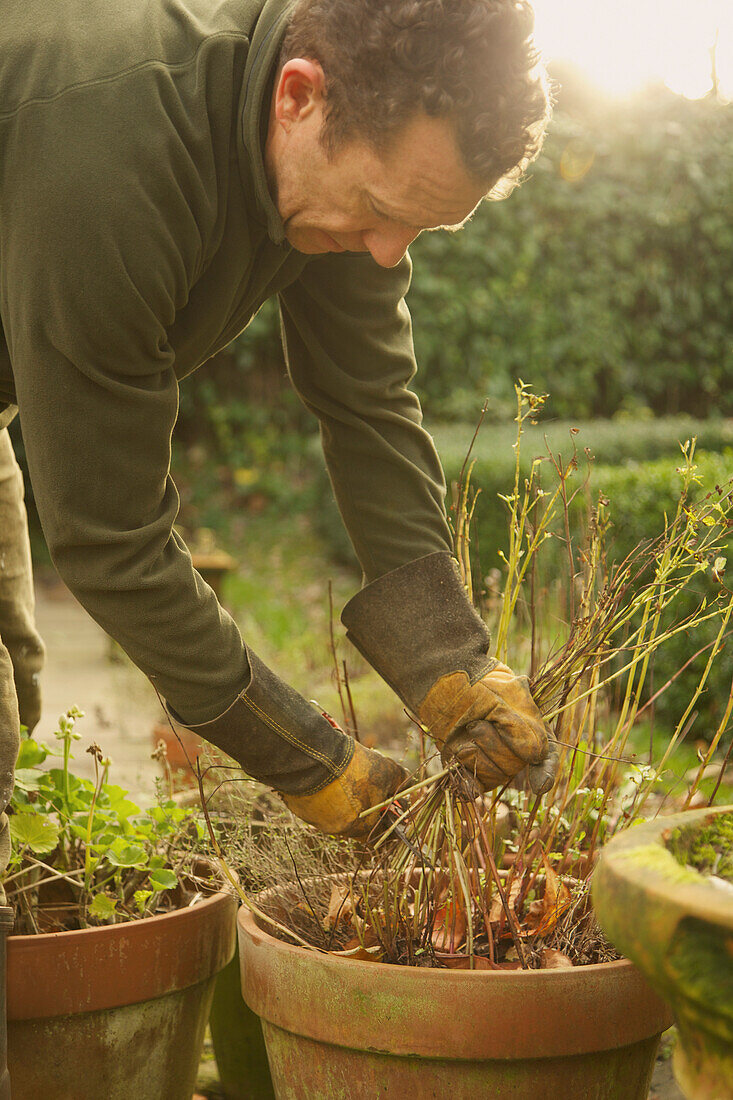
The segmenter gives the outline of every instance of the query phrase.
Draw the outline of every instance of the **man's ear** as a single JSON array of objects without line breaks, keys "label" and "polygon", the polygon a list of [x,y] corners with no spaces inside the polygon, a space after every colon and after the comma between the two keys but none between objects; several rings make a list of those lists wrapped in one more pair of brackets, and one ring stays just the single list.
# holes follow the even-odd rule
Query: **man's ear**
[{"label": "man's ear", "polygon": [[275,119],[288,133],[295,123],[305,121],[313,112],[321,107],[325,98],[325,78],[321,65],[317,62],[308,59],[294,58],[286,62],[279,75],[274,96],[274,111]]}]

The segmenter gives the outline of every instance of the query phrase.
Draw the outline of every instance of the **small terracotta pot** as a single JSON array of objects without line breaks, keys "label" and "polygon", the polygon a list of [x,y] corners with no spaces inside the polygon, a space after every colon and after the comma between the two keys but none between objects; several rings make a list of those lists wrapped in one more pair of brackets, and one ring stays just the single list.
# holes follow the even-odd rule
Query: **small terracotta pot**
[{"label": "small terracotta pot", "polygon": [[709,882],[705,877],[679,863],[665,845],[665,835],[675,828],[703,826],[710,817],[733,813],[733,806],[697,810],[655,819],[616,836],[603,851],[594,878],[593,903],[606,934],[638,967],[672,1007],[679,1027],[679,1040],[674,1053],[675,1074],[685,1095],[693,1100],[724,1100],[733,1096],[733,893]]},{"label": "small terracotta pot", "polygon": [[668,1010],[629,961],[622,961],[564,970],[492,972],[403,967],[341,958],[284,944],[259,927],[250,912],[242,907],[238,919],[242,988],[245,1001],[262,1019],[276,1100],[373,1100],[377,1096],[403,1099],[409,1096],[475,1100],[479,1097],[510,1100],[646,1100],[660,1034],[671,1023]]},{"label": "small terracotta pot", "polygon": [[191,1100],[216,976],[232,957],[235,944],[235,897],[220,891],[192,906],[172,913],[109,926],[41,935],[9,936],[7,943],[8,1062],[14,1100]]}]

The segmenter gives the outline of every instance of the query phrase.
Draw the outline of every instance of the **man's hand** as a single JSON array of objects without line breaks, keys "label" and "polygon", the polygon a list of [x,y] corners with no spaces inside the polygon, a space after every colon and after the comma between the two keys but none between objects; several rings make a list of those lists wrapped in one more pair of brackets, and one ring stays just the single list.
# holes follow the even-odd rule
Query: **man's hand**
[{"label": "man's hand", "polygon": [[503,784],[528,766],[531,786],[538,795],[547,792],[553,785],[557,767],[557,749],[530,694],[527,678],[516,674],[489,656],[489,631],[468,600],[454,558],[444,551],[422,557],[374,581],[351,600],[341,615],[350,639],[417,717],[446,758],[456,758],[486,790]]},{"label": "man's hand", "polygon": [[425,726],[446,760],[454,758],[487,790],[503,785],[528,765],[530,785],[537,796],[545,793],[553,786],[557,765],[557,748],[530,693],[526,676],[516,676],[505,664],[497,663],[473,684],[465,672],[456,672],[441,677],[430,690],[418,710],[418,719]]},{"label": "man's hand", "polygon": [[282,795],[284,801],[295,815],[327,834],[366,840],[384,810],[361,817],[361,813],[388,800],[407,780],[407,772],[394,761],[357,743],[351,761],[343,774],[317,793],[308,795]]}]

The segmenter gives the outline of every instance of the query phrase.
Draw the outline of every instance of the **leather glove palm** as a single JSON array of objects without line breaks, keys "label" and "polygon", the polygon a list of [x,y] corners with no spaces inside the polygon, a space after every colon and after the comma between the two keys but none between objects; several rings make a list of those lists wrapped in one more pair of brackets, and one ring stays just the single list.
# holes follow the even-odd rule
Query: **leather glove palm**
[{"label": "leather glove palm", "polygon": [[530,785],[536,794],[544,794],[552,787],[557,763],[557,752],[529,690],[527,676],[516,676],[506,665],[497,663],[473,684],[465,672],[457,672],[441,677],[428,693],[416,713],[420,721],[426,727],[445,760],[453,757],[487,790],[502,785],[528,766]]}]

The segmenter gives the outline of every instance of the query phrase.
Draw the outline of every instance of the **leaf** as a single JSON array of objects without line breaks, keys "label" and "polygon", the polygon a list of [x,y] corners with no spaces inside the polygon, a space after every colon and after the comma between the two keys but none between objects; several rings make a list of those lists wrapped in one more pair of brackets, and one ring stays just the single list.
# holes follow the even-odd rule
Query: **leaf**
[{"label": "leaf", "polygon": [[110,784],[106,784],[102,789],[102,801],[107,805],[114,815],[124,821],[132,815],[140,812],[139,807],[132,801],[126,797],[129,792],[117,785]]},{"label": "leaf", "polygon": [[376,962],[381,961],[383,952],[375,936],[368,931],[363,942],[356,935],[347,941],[340,950],[332,951],[331,954],[361,961]]},{"label": "leaf", "polygon": [[178,876],[172,871],[165,868],[154,868],[149,875],[149,880],[154,890],[159,891],[173,889],[178,885]]},{"label": "leaf", "polygon": [[57,846],[59,839],[59,829],[47,816],[28,811],[14,814],[9,816],[9,823],[10,833],[17,845],[27,846],[36,854],[43,855],[52,852]]},{"label": "leaf", "polygon": [[154,891],[141,889],[135,891],[133,895],[134,902],[140,914],[142,915],[145,909],[148,900],[152,895]]},{"label": "leaf", "polygon": [[88,911],[95,917],[101,920],[107,920],[114,916],[117,908],[118,901],[105,894],[96,894]]},{"label": "leaf", "polygon": [[21,790],[28,792],[35,792],[40,789],[44,774],[37,769],[32,767],[22,768],[15,767],[15,786]]},{"label": "leaf", "polygon": [[111,865],[122,868],[137,867],[145,867],[148,861],[147,853],[140,845],[127,843],[123,838],[117,838],[103,854]]},{"label": "leaf", "polygon": [[[498,889],[492,898],[489,913],[489,917],[490,921],[495,922],[505,919],[505,910]],[[521,876],[516,875],[510,887],[509,894],[507,898],[507,903],[514,913],[516,901],[521,889]],[[507,891],[504,889],[505,897]]]},{"label": "leaf", "polygon": [[467,929],[467,923],[465,909],[454,899],[437,909],[431,938],[434,947],[439,951],[454,953],[462,946],[465,941]]},{"label": "leaf", "polygon": [[445,967],[450,969],[471,970],[492,970],[494,968],[488,959],[482,956],[473,956],[473,966],[471,966],[471,957],[466,955],[456,955],[444,954],[436,952],[436,959]]},{"label": "leaf", "polygon": [[570,958],[561,951],[549,948],[546,948],[542,950],[541,965],[541,969],[559,969],[570,968],[574,965]]},{"label": "leaf", "polygon": [[323,921],[324,930],[329,931],[341,924],[347,924],[351,922],[353,915],[353,908],[348,887],[339,886],[333,883],[327,914]]},{"label": "leaf", "polygon": [[48,755],[48,749],[44,744],[37,742],[32,738],[28,738],[21,741],[20,749],[16,763],[16,774],[19,769],[30,768],[34,767],[44,762]]},{"label": "leaf", "polygon": [[531,903],[525,923],[525,927],[531,932],[538,936],[546,936],[554,929],[559,919],[571,904],[572,898],[571,892],[567,885],[561,880],[545,858],[544,862],[545,874],[545,890],[542,898]]}]

